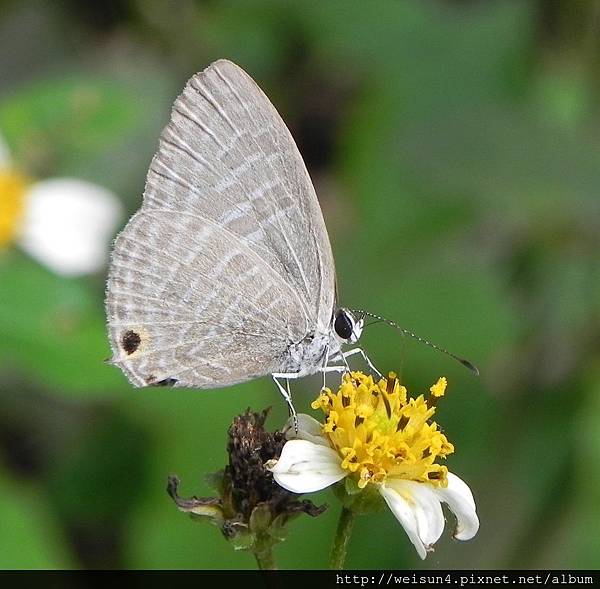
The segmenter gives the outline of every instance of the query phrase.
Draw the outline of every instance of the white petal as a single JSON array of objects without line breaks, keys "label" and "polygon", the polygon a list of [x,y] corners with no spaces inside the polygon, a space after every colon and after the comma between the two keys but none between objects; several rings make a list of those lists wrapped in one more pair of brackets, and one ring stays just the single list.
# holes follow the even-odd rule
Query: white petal
[{"label": "white petal", "polygon": [[380,492],[394,515],[403,527],[418,553],[421,558],[425,559],[427,555],[427,548],[422,541],[418,533],[416,516],[413,510],[406,500],[394,490],[385,486],[380,486]]},{"label": "white petal", "polygon": [[279,459],[271,470],[275,480],[279,485],[294,493],[307,493],[321,490],[345,477],[349,473],[340,467],[341,460],[337,453],[331,448],[305,440],[291,440],[286,443]]},{"label": "white petal", "polygon": [[28,190],[22,232],[19,238],[19,245],[33,257],[57,273],[72,276],[95,272],[103,267],[107,259],[110,240],[122,213],[121,203],[113,193],[99,186],[80,180],[65,178],[57,178],[36,183]]},{"label": "white petal", "polygon": [[4,168],[8,168],[12,165],[12,161],[9,147],[1,133],[0,134],[0,170]]},{"label": "white petal", "polygon": [[295,433],[293,416],[289,418],[284,429],[288,440],[297,439],[307,440],[316,444],[330,447],[329,442],[322,432],[322,424],[318,421],[309,415],[300,413],[301,414],[297,414],[298,432]]},{"label": "white petal", "polygon": [[479,521],[473,496],[471,491],[467,484],[454,474],[448,472],[448,487],[444,489],[436,489],[435,492],[441,501],[447,503],[452,512],[456,515],[457,521],[457,526],[453,536],[460,540],[468,540],[475,536],[479,528]]},{"label": "white petal", "polygon": [[[436,496],[434,487],[426,483],[420,483],[412,481],[399,479],[388,479],[384,487],[393,494],[383,495],[396,517],[396,512],[390,503],[390,499],[397,507],[398,501],[404,502],[412,512],[416,526],[416,532],[420,541],[427,550],[440,538],[444,528],[444,519],[440,499]],[[413,541],[423,559],[424,558],[417,544]],[[398,520],[404,525],[403,520]],[[401,513],[405,511],[403,506]]]}]

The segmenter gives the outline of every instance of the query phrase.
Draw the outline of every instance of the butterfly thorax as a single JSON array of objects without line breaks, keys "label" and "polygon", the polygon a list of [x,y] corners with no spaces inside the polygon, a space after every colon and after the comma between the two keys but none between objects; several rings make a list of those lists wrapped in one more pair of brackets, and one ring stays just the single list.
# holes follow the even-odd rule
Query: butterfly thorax
[{"label": "butterfly thorax", "polygon": [[302,377],[323,370],[332,359],[338,359],[342,349],[342,344],[355,344],[360,337],[364,323],[362,318],[358,320],[348,309],[338,308],[333,314],[328,326],[321,325],[308,333],[300,340],[289,344],[283,363],[283,372],[296,374]]},{"label": "butterfly thorax", "polygon": [[308,333],[302,340],[290,344],[284,359],[282,372],[297,374],[302,377],[317,372],[325,367],[328,358],[339,352],[340,348],[339,341],[332,335],[330,330],[317,330]]},{"label": "butterfly thorax", "polygon": [[333,313],[329,325],[325,326],[319,326],[314,332],[310,332],[299,342],[289,347],[291,362],[298,362],[292,371],[297,373],[302,377],[316,372],[325,369],[332,360],[339,360],[343,344],[355,344],[360,338],[364,323],[363,318],[357,319],[350,310],[343,308],[336,308]]}]

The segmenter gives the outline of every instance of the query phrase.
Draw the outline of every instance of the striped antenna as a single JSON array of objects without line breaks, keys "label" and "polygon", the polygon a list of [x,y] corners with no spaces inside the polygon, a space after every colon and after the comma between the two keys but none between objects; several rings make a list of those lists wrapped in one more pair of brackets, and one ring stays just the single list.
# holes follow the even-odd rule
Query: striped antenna
[{"label": "striped antenna", "polygon": [[350,309],[351,312],[356,314],[370,317],[387,324],[397,329],[404,334],[440,352],[441,352],[454,359],[473,372],[474,374],[479,375],[479,370],[474,364],[467,360],[456,355],[441,347],[436,345],[431,342],[400,326],[394,322],[383,317],[364,310]]}]

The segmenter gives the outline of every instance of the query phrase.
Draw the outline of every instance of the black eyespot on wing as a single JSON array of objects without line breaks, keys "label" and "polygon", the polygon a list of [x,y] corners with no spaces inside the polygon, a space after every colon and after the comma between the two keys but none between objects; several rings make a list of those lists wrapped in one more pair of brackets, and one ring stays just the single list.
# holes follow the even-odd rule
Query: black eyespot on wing
[{"label": "black eyespot on wing", "polygon": [[173,378],[168,378],[157,382],[154,386],[173,386],[178,382],[177,379]]},{"label": "black eyespot on wing", "polygon": [[178,381],[174,378],[168,378],[158,381],[156,380],[157,376],[151,375],[146,378],[146,384],[153,386],[174,386]]},{"label": "black eyespot on wing", "polygon": [[121,342],[123,348],[128,355],[130,355],[135,352],[138,348],[141,342],[140,336],[135,331],[129,330],[123,334]]},{"label": "black eyespot on wing", "polygon": [[352,336],[353,330],[353,326],[351,318],[348,315],[342,308],[337,312],[334,324],[334,328],[336,333],[341,339],[348,340]]}]

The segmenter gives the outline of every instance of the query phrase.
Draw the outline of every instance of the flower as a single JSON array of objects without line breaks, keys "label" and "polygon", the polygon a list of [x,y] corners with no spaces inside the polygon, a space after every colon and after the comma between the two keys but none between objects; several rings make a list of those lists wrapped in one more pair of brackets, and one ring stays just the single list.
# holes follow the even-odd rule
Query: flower
[{"label": "flower", "polygon": [[307,500],[299,500],[298,496],[275,484],[271,473],[264,465],[279,456],[286,441],[285,436],[279,431],[272,433],[265,430],[264,426],[268,411],[252,412],[248,409],[245,413],[236,417],[229,429],[227,447],[229,462],[225,469],[211,475],[210,481],[219,493],[218,497],[201,498],[195,497],[183,498],[178,495],[179,479],[175,476],[169,476],[167,490],[180,511],[188,513],[195,519],[216,525],[237,550],[246,550],[254,552],[261,567],[265,564],[262,558],[278,543],[284,540],[288,524],[303,512],[315,518],[325,510],[327,506],[317,506]]},{"label": "flower", "polygon": [[74,276],[96,272],[106,263],[109,242],[122,214],[122,208],[119,200],[111,191],[86,181],[72,178],[57,178],[34,181],[13,166],[7,146],[0,136],[0,250],[14,242],[31,256],[57,274]]},{"label": "flower", "polygon": [[393,372],[376,382],[359,371],[344,375],[338,393],[325,388],[311,407],[323,410],[326,417],[324,425],[307,415],[298,415],[298,432],[287,441],[277,462],[271,469],[276,483],[292,492],[305,493],[320,490],[343,479],[354,484],[355,493],[366,493],[375,489],[404,528],[422,560],[443,532],[444,520],[441,503],[446,503],[458,520],[454,538],[467,541],[477,533],[479,525],[474,499],[469,487],[462,480],[436,461],[452,453],[455,449],[431,418],[435,412],[435,402],[444,394],[447,383],[444,377],[430,388],[431,395],[427,400],[421,395],[416,398],[409,398],[405,387],[401,385]]}]

